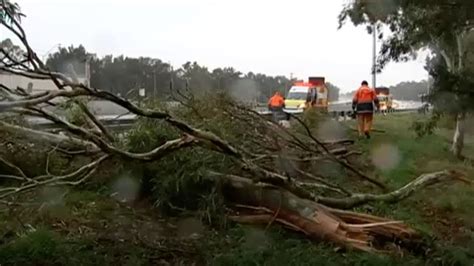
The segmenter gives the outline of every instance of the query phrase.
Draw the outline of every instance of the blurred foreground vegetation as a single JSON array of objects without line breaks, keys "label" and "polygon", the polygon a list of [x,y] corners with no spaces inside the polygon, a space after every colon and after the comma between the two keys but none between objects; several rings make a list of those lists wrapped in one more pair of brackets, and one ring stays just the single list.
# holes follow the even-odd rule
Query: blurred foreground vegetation
[{"label": "blurred foreground vegetation", "polygon": [[[110,164],[93,178],[94,182],[77,188],[64,187],[43,189],[23,195],[18,206],[7,206],[0,211],[0,265],[194,265],[315,265],[472,265],[474,261],[474,195],[472,187],[462,184],[441,185],[422,191],[413,197],[397,204],[373,204],[358,210],[405,221],[423,233],[427,242],[433,245],[428,254],[421,254],[415,250],[411,253],[386,255],[344,251],[325,244],[308,241],[301,235],[290,233],[275,225],[262,228],[237,225],[225,219],[225,208],[218,183],[207,181],[204,173],[209,169],[228,171],[234,167],[229,159],[204,149],[182,150],[155,163],[145,164],[128,163]],[[474,175],[472,160],[460,161],[449,154],[449,137],[452,131],[443,124],[430,135],[418,137],[412,128],[412,122],[429,119],[425,116],[409,114],[377,116],[375,127],[385,133],[374,133],[373,139],[356,141],[356,149],[364,152],[363,156],[353,158],[354,162],[382,180],[392,188],[397,188],[423,173],[448,169],[462,170],[469,177]],[[198,112],[190,108],[174,110],[175,115],[203,129],[212,131],[230,142],[242,145],[252,132],[240,121],[231,119],[219,110],[225,101],[195,102],[200,107]],[[177,132],[163,123],[140,120],[121,143],[134,151],[144,151],[177,136]],[[320,128],[336,123],[321,118],[305,117],[305,121],[312,126],[316,134],[329,134]],[[336,133],[355,138],[351,127],[355,126],[351,121]],[[474,154],[474,139],[472,132],[467,140],[466,154]],[[59,157],[53,164],[58,171],[70,164]],[[359,179],[353,179],[350,185],[365,190]],[[302,130],[295,125],[292,130]],[[22,152],[22,159],[29,154]]]}]

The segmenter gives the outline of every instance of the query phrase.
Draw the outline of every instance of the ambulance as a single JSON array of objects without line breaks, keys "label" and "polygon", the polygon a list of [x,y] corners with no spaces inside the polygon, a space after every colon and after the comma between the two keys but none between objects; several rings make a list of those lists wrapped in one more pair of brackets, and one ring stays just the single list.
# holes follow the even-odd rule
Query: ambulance
[{"label": "ambulance", "polygon": [[385,87],[378,87],[375,89],[377,97],[379,101],[380,109],[382,111],[389,111],[395,107],[393,103],[393,97],[390,93],[390,92],[389,88]]},{"label": "ambulance", "polygon": [[316,108],[323,111],[327,111],[328,107],[328,89],[325,84],[325,77],[309,77],[308,82],[300,81],[295,82],[289,91],[285,100],[285,112],[300,112],[305,110],[309,108]]}]

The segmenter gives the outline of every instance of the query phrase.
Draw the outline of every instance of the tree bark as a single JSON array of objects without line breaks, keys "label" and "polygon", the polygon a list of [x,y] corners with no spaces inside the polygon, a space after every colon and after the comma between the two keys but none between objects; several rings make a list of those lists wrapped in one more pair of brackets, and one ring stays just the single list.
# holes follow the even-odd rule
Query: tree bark
[{"label": "tree bark", "polygon": [[275,186],[261,183],[256,183],[249,179],[228,175],[221,179],[223,184],[224,194],[227,199],[235,203],[240,207],[246,207],[250,210],[259,210],[258,214],[250,215],[242,213],[232,217],[232,220],[245,223],[271,224],[273,222],[277,222],[291,229],[302,233],[315,240],[329,241],[343,247],[372,252],[382,250],[381,246],[374,246],[377,241],[390,238],[408,239],[415,237],[417,233],[399,221],[395,221],[369,215],[345,211],[337,211],[315,202],[301,198],[286,190]]},{"label": "tree bark", "polygon": [[453,139],[451,150],[454,156],[458,158],[463,158],[462,153],[464,146],[465,125],[465,121],[466,117],[465,113],[461,113],[456,116],[456,125],[454,134]]},{"label": "tree bark", "polygon": [[17,137],[21,137],[27,139],[31,141],[33,140],[39,143],[48,144],[55,146],[62,149],[71,150],[86,150],[92,153],[99,151],[98,147],[94,143],[81,139],[70,136],[66,136],[58,134],[54,134],[19,126],[0,121],[0,132],[12,134]]}]

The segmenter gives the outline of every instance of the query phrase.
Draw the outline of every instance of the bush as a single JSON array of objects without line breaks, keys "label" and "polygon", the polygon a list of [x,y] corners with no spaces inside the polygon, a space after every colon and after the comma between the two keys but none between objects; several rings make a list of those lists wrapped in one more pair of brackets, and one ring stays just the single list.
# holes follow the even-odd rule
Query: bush
[{"label": "bush", "polygon": [[10,243],[5,245],[0,248],[0,260],[2,264],[9,265],[46,265],[53,264],[58,262],[56,256],[59,251],[60,245],[58,242],[57,235],[49,231],[43,230],[39,230],[27,234]]},{"label": "bush", "polygon": [[79,265],[83,266],[108,265],[148,265],[143,255],[144,250],[138,246],[114,244],[99,243],[92,239],[72,238],[65,238],[55,232],[43,229],[28,232],[10,242],[0,246],[0,265],[34,266],[39,265],[57,265],[72,266]]},{"label": "bush", "polygon": [[[208,170],[212,169],[216,171],[228,171],[232,166],[231,160],[215,152],[195,147],[183,149],[170,154],[158,161],[151,163],[131,163],[133,175],[141,177],[142,195],[150,197],[161,210],[168,213],[174,213],[185,210],[201,210],[208,221],[212,222],[216,213],[222,211],[221,205],[222,201],[219,195],[216,183],[206,178]],[[168,140],[175,139],[180,136],[180,132],[170,126],[166,122],[147,119],[139,119],[126,137],[125,141],[127,148],[134,152],[145,152],[163,144]],[[201,127],[220,135],[227,135],[233,130],[227,130],[225,119],[217,113],[210,115],[206,105],[199,108],[199,115],[189,108],[185,108],[176,111],[179,119],[201,124]],[[221,119],[220,124],[213,119]],[[210,120],[206,118],[215,118]]]},{"label": "bush", "polygon": [[37,265],[104,265],[105,261],[103,256],[97,256],[90,248],[90,243],[82,241],[71,242],[67,241],[57,234],[51,231],[43,229],[28,232],[16,239],[4,245],[0,246],[0,261],[1,265],[16,265],[20,266]]},{"label": "bush", "polygon": [[73,101],[68,101],[64,103],[63,102],[62,106],[65,110],[65,117],[67,121],[77,126],[86,126],[87,124],[87,118],[83,111],[81,109],[78,104]]},{"label": "bush", "polygon": [[425,119],[414,121],[411,127],[410,127],[416,134],[419,138],[424,136],[431,135],[433,134],[437,127],[440,120],[441,116],[437,114],[433,114],[433,115],[428,118],[430,119]]}]

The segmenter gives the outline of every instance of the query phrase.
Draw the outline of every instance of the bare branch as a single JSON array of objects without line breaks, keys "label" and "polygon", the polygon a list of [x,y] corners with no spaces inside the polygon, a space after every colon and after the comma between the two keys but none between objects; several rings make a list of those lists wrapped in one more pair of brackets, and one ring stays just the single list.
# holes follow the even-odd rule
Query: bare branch
[{"label": "bare branch", "polygon": [[98,120],[94,114],[92,114],[85,104],[80,101],[76,101],[76,102],[84,113],[85,113],[87,117],[99,130],[110,142],[114,142],[114,138],[108,131],[102,123]]},{"label": "bare branch", "polygon": [[0,156],[0,162],[1,162],[10,168],[15,170],[23,179],[28,181],[29,179],[25,173],[17,166]]},{"label": "bare branch", "polygon": [[[42,178],[32,178],[36,182],[31,182],[26,184],[19,187],[9,187],[0,189],[0,200],[8,197],[31,190],[40,186],[53,185],[77,185],[83,182],[93,174],[96,170],[99,165],[110,157],[110,155],[104,155],[96,160],[90,163],[83,166],[75,171],[65,175],[59,176],[54,176],[48,179],[41,181],[37,181]],[[74,179],[79,178],[81,179],[74,181],[70,181],[70,179]]]},{"label": "bare branch", "polygon": [[457,172],[451,171],[443,171],[427,174],[423,174],[411,182],[399,189],[385,194],[353,194],[352,196],[338,199],[334,198],[326,198],[322,197],[317,200],[320,203],[330,207],[348,209],[368,203],[377,201],[382,202],[387,202],[391,203],[400,201],[410,196],[414,193],[419,190],[440,182],[450,180],[458,180],[467,183],[471,183],[471,181],[463,177],[463,175]]},{"label": "bare branch", "polygon": [[4,112],[16,107],[20,107],[25,108],[47,102],[56,98],[61,97],[73,98],[74,97],[88,95],[89,93],[85,90],[77,90],[71,91],[60,90],[56,91],[49,91],[46,93],[41,93],[37,96],[33,96],[29,99],[22,99],[17,101],[9,102],[0,102],[0,112]]},{"label": "bare branch", "polygon": [[388,188],[384,185],[384,184],[379,181],[372,178],[366,175],[348,163],[338,158],[332,153],[330,151],[324,144],[324,143],[319,140],[315,137],[314,136],[309,128],[299,117],[292,115],[293,118],[297,121],[304,127],[309,137],[320,147],[325,151],[325,155],[327,155],[330,159],[348,169],[353,172],[358,176],[363,179],[368,181],[373,184],[385,190]]},{"label": "bare branch", "polygon": [[58,145],[60,148],[68,150],[76,150],[78,149],[90,151],[97,151],[97,147],[94,143],[84,140],[72,137],[65,136],[57,134],[53,134],[23,127],[0,121],[0,132],[6,132],[12,134],[16,136],[20,136],[24,137],[28,139],[37,141],[40,143],[44,143],[49,144],[54,146]]}]

